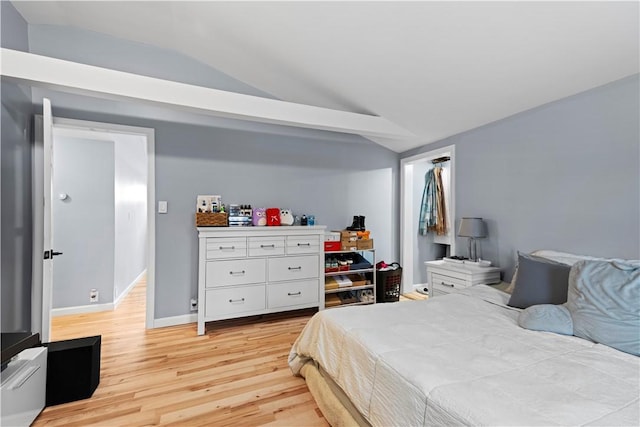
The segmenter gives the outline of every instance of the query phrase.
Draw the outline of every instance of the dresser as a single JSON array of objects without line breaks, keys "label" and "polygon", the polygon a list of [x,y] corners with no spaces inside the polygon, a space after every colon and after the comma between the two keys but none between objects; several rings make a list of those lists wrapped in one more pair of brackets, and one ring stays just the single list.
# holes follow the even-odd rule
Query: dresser
[{"label": "dresser", "polygon": [[458,263],[451,263],[440,260],[425,262],[427,270],[427,274],[429,297],[433,297],[453,293],[470,286],[477,285],[486,285],[500,282],[500,269],[496,267],[482,267],[473,265]]},{"label": "dresser", "polygon": [[268,226],[262,227],[198,227],[199,251],[198,290],[198,335],[205,334],[205,322],[313,307],[324,308],[324,263],[324,236],[325,226]]}]

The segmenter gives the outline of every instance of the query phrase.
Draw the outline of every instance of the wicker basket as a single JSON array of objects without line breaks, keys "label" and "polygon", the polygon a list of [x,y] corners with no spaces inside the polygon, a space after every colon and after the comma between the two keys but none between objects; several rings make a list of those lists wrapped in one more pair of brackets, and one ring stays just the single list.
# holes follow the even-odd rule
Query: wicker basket
[{"label": "wicker basket", "polygon": [[402,269],[398,263],[392,263],[391,266],[397,266],[396,270],[376,271],[376,298],[378,303],[383,302],[394,302],[399,301],[400,291],[401,287]]},{"label": "wicker basket", "polygon": [[224,212],[217,213],[205,212],[203,213],[196,213],[196,217],[195,221],[197,227],[228,227],[228,213]]}]

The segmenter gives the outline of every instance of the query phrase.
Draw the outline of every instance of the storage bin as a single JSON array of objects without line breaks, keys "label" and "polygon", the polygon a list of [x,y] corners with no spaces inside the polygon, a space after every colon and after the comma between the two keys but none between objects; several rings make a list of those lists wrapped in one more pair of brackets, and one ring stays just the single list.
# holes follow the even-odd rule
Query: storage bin
[{"label": "storage bin", "polygon": [[48,347],[46,391],[46,406],[50,406],[90,398],[100,383],[101,335],[96,336],[45,343],[44,346]]},{"label": "storage bin", "polygon": [[364,250],[373,249],[374,245],[373,243],[373,239],[362,239],[356,241],[358,250]]},{"label": "storage bin", "polygon": [[376,289],[377,301],[378,303],[385,302],[394,302],[399,301],[401,290],[402,269],[398,263],[393,263],[389,266],[397,266],[397,268],[390,270],[376,271]]},{"label": "storage bin", "polygon": [[337,251],[341,251],[341,246],[340,241],[325,241],[324,244],[324,248],[325,252]]},{"label": "storage bin", "polygon": [[197,212],[196,215],[196,227],[228,227],[228,213],[224,212],[214,212],[216,213],[208,212]]}]

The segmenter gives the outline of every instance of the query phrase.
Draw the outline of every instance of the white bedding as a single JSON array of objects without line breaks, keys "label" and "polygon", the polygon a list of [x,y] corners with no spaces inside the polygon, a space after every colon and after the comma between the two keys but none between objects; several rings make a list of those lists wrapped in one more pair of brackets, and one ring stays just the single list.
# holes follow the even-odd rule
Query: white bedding
[{"label": "white bedding", "polygon": [[389,426],[394,425],[413,426],[465,424],[472,425],[640,425],[640,358],[580,338],[522,329],[516,323],[520,310],[505,306],[509,295],[486,286],[475,286],[461,294],[451,294],[427,300],[332,309],[319,312],[309,322],[293,346],[289,358],[289,364],[295,375],[310,358],[323,367],[350,398],[354,405],[372,425]]}]

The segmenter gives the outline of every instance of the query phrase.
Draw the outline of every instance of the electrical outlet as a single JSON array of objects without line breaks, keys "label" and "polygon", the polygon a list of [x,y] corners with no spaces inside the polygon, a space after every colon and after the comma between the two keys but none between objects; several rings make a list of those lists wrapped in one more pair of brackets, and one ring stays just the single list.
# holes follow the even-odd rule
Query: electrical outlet
[{"label": "electrical outlet", "polygon": [[190,301],[190,307],[191,311],[196,311],[198,310],[197,299],[193,298]]},{"label": "electrical outlet", "polygon": [[89,299],[90,303],[97,303],[99,300],[99,293],[97,289],[91,289]]}]

